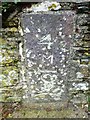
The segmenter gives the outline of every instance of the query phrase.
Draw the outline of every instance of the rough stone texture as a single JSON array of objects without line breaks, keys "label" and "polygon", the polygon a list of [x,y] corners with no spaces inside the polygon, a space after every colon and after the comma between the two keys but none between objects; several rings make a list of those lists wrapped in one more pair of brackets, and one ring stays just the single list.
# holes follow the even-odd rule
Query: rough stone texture
[{"label": "rough stone texture", "polygon": [[[1,102],[5,102],[0,106],[3,118],[11,118],[9,117],[18,118],[28,118],[32,117],[36,118],[40,117],[41,118],[46,118],[50,117],[59,118],[68,118],[80,118],[86,118],[88,117],[87,112],[88,110],[87,98],[89,102],[90,104],[90,100],[89,96],[88,99],[87,97],[90,93],[88,89],[89,88],[90,68],[90,62],[89,58],[90,54],[89,49],[90,46],[89,41],[89,31],[85,22],[86,21],[88,20],[87,24],[88,22],[89,24],[88,13],[82,14],[76,14],[74,12],[70,11],[70,12],[64,11],[64,13],[60,11],[56,12],[55,16],[58,16],[53,18],[53,17],[54,11],[53,14],[49,11],[51,17],[45,17],[41,11],[40,17],[39,19],[36,13],[34,14],[26,13],[26,17],[27,19],[24,24],[28,25],[26,21],[30,22],[28,21],[31,19],[30,23],[32,28],[27,27],[24,31],[24,35],[30,37],[30,39],[24,39],[24,42],[21,36],[16,32],[16,28],[12,28],[8,30],[4,29],[1,35],[4,39],[0,38],[2,53],[3,53],[3,61],[0,61],[0,69],[3,70],[2,75],[1,75],[3,79],[1,82],[0,91],[1,96],[0,100]],[[59,67],[63,69],[63,65],[65,65],[65,67],[64,71],[60,71],[60,76],[58,75],[54,82],[56,87],[59,86],[59,90],[61,90],[59,85],[57,83],[59,82],[62,86],[65,85],[64,94],[61,95],[65,96],[65,95],[68,91],[67,97],[70,99],[63,98],[64,102],[60,102],[61,100],[60,98],[58,102],[58,99],[54,100],[55,96],[53,97],[52,97],[52,93],[51,95],[52,99],[50,97],[46,96],[47,93],[51,94],[49,92],[53,93],[48,86],[49,93],[45,88],[40,82],[39,84],[40,81],[44,81],[40,78],[39,82],[33,81],[30,77],[28,78],[28,71],[33,71],[29,74],[30,76],[32,72],[33,74],[33,78],[36,79],[37,73],[37,66],[39,70],[40,68],[39,64],[42,59],[42,57],[37,54],[38,53],[44,53],[44,55],[49,55],[39,49],[44,46],[40,44],[36,45],[38,36],[40,37],[39,40],[41,40],[41,38],[46,39],[42,36],[46,34],[42,33],[44,32],[48,33],[47,38],[50,37],[50,33],[52,38],[58,37],[57,38],[53,48],[56,50],[53,50],[55,58],[58,57],[58,52],[61,52],[62,55],[65,55],[65,59],[64,57],[60,55],[58,60],[57,58],[55,62],[54,63],[54,67],[57,66],[56,69],[58,71]],[[36,95],[36,89],[43,87],[45,92],[47,92],[44,95],[40,94],[37,98],[39,98],[39,103],[31,103],[31,98],[36,101],[37,100],[33,97]],[[50,56],[47,56],[48,59],[44,59],[42,63],[44,67],[40,67],[43,68],[48,67],[47,64],[52,61],[51,60],[52,57],[48,58]],[[60,18],[61,19],[61,23],[65,23],[65,18],[67,23],[71,25],[65,28],[61,29],[64,26],[62,24],[62,27],[58,26],[59,21],[56,19]],[[45,24],[42,26],[46,26],[46,31],[41,27],[42,32],[39,35],[40,29],[38,29],[38,25],[39,26],[35,20],[39,20],[38,19],[42,22],[40,25]],[[52,44],[48,46],[47,47],[47,43],[44,49],[45,50],[50,52],[48,53],[51,53],[50,49]],[[33,59],[30,59],[30,49],[29,52],[26,48],[26,47],[32,49],[34,52],[31,57]],[[34,65],[27,61],[28,60],[28,56],[26,55],[29,55],[29,59],[34,61],[31,62],[38,63],[37,65]],[[66,13],[67,17],[62,18],[56,14],[60,14],[60,12],[61,12],[62,15]],[[75,24],[75,28],[73,28],[73,17],[77,18],[76,19]],[[53,28],[56,30],[52,32],[47,28],[49,27]],[[49,77],[48,79],[52,79],[51,75],[53,76],[53,74],[48,75],[50,76],[43,76],[45,77]],[[44,98],[44,97],[48,98],[47,101],[50,101],[45,103]],[[59,64],[59,59],[65,61],[60,64]],[[61,82],[57,78],[61,78],[60,77],[65,81]],[[22,101],[23,101],[22,107],[18,102]],[[47,23],[52,23],[51,25],[52,26],[47,26]],[[63,33],[66,35],[65,40],[62,34]],[[67,41],[68,41],[68,43],[71,47],[70,49],[66,42]],[[68,12],[71,16],[68,20]],[[27,18],[29,14],[33,18]],[[49,64],[49,69],[53,67],[53,66]],[[54,23],[53,25],[53,21],[56,21],[56,26]],[[73,32],[73,31],[70,30],[74,30],[74,36],[72,36]],[[56,46],[57,45],[59,49],[57,51]],[[60,94],[60,92],[58,91],[54,92]],[[60,28],[60,34],[58,31],[59,27]],[[66,71],[67,75],[63,76]],[[48,16],[48,12],[44,15]],[[32,36],[32,44],[30,41]],[[37,86],[30,86],[31,84],[35,85]],[[54,91],[58,89],[54,87]],[[32,25],[35,22],[36,26]],[[34,31],[33,32],[30,28],[34,29]],[[68,21],[71,19],[72,23]],[[69,62],[70,63],[70,67],[68,67]],[[43,90],[38,90],[39,92],[39,93]],[[32,31],[33,35],[32,33],[31,35],[30,30]],[[21,32],[23,36],[22,30],[19,32]],[[65,51],[65,47],[67,50],[69,51]],[[68,58],[68,52],[70,53]],[[51,102],[53,100],[57,102]],[[10,32],[10,30],[13,31],[15,32]],[[47,79],[43,82],[48,81]],[[71,15],[73,12],[75,14]],[[22,60],[20,61],[20,63],[18,59]],[[18,74],[19,70],[21,72]],[[81,25],[84,23],[84,26]],[[56,36],[62,35],[59,37]],[[33,17],[36,15],[37,17]],[[46,18],[48,18],[47,22]],[[59,42],[63,42],[61,43],[59,44]],[[67,65],[66,61],[68,61]],[[33,65],[33,69],[31,65]],[[61,72],[63,73],[61,76]],[[50,83],[49,85],[52,87]],[[54,18],[51,20],[49,19]],[[45,19],[45,22],[43,22],[44,20]],[[37,57],[34,56],[37,55]],[[58,80],[58,82],[55,81]],[[44,101],[44,103],[41,102]],[[48,39],[51,40],[53,39]],[[24,58],[23,56],[24,53]],[[19,66],[21,65],[22,67]],[[22,93],[23,90],[23,95]],[[20,99],[23,98],[22,100]]]},{"label": "rough stone texture", "polygon": [[[87,106],[87,99],[89,98],[87,97],[88,89],[89,88],[89,81],[88,80],[90,75],[89,75],[89,61],[88,58],[85,57],[89,55],[89,49],[84,47],[89,47],[89,44],[87,43],[88,41],[85,40],[88,40],[88,34],[85,33],[88,32],[87,26],[81,26],[84,23],[85,24],[85,19],[86,21],[88,20],[88,14],[83,14],[83,13],[79,14],[78,15],[74,14],[75,21],[69,22],[69,25],[71,25],[71,26],[69,26],[67,25],[67,28],[65,30],[64,21],[63,20],[58,22],[57,17],[55,17],[51,19],[51,22],[49,22],[52,12],[45,13],[43,12],[43,14],[47,15],[48,16],[49,13],[50,16],[48,20],[48,17],[47,17],[47,20],[46,20],[46,17],[43,17],[44,15],[38,13],[38,9],[37,9],[37,13],[24,13],[22,20],[23,19],[24,29],[23,30],[24,31],[25,41],[24,45],[25,45],[24,50],[25,50],[26,54],[25,58],[27,58],[25,61],[26,62],[26,72],[30,71],[30,74],[26,74],[28,82],[28,88],[30,89],[28,90],[29,92],[27,92],[28,96],[26,96],[28,102],[29,102],[28,100],[32,101],[32,102],[39,101],[40,102],[47,100],[48,101],[53,100],[57,101],[62,99],[52,99],[53,94],[51,94],[51,97],[46,96],[46,90],[44,95],[39,93],[42,93],[43,90],[38,88],[40,88],[40,85],[42,87],[42,83],[44,84],[44,82],[43,82],[40,84],[40,81],[43,81],[43,79],[39,79],[39,82],[36,82],[36,80],[38,80],[38,71],[41,72],[40,69],[42,70],[44,67],[45,66],[45,68],[48,68],[47,64],[49,64],[49,68],[51,68],[51,66],[49,62],[51,62],[49,59],[46,59],[47,60],[42,62],[42,57],[41,56],[43,53],[44,55],[48,55],[46,52],[49,51],[49,54],[51,52],[50,49],[52,49],[53,50],[53,48],[59,48],[59,50],[58,50],[60,54],[61,49],[62,46],[64,46],[65,45],[65,43],[67,44],[66,40],[63,35],[65,35],[68,41],[68,35],[70,38],[69,39],[69,44],[70,46],[68,46],[69,56],[67,60],[67,55],[65,54],[65,59],[67,61],[69,60],[68,64],[66,65],[66,62],[63,63],[67,66],[67,65],[69,65],[69,67],[64,67],[69,69],[63,69],[66,70],[66,79],[65,78],[63,84],[65,84],[66,89],[65,90],[64,93],[67,93],[68,92],[67,96],[70,96],[68,97],[70,101],[72,104],[68,108],[71,106],[72,106],[71,108],[78,109],[74,111],[78,111],[78,113],[75,113],[75,114],[78,114],[77,117],[79,117],[80,114],[78,114],[80,109],[80,106],[78,106],[78,104],[80,105],[81,104],[82,107],[81,108],[83,110],[84,107],[87,109],[87,107],[84,106]],[[55,35],[56,35],[56,32],[57,32],[59,26],[57,27],[57,22],[60,24],[59,22],[63,23],[64,29],[62,30],[62,27],[59,28],[61,29],[60,33],[61,37],[57,38],[62,41],[63,40],[63,41],[65,40],[65,43],[63,44],[63,42],[62,43],[60,43],[61,47],[58,47],[59,46],[59,42],[58,42],[57,47],[54,45],[55,47],[50,48],[50,46],[49,47],[46,45],[46,47],[44,49],[41,48],[44,47],[45,45],[42,45],[43,42],[45,38],[48,38],[48,40],[51,40],[52,41],[53,40],[47,37],[50,37],[49,33],[46,37],[44,38],[43,36],[43,31],[47,34],[48,32],[48,29],[47,28],[49,28],[49,25],[50,23],[54,23],[52,21],[54,21],[55,24],[51,24],[51,28],[55,25],[54,29],[55,29]],[[47,92],[47,93],[50,94],[51,91],[53,93],[52,91],[56,89],[57,90],[57,88],[53,89],[52,91],[50,89],[52,89],[52,88],[46,89],[49,90],[49,93]],[[54,56],[55,58],[58,59],[58,57],[56,57],[57,53],[57,50],[55,49],[54,52],[55,53],[55,50],[56,50],[56,54],[54,54],[55,56]],[[58,93],[60,93],[60,91],[56,91],[56,93],[58,95],[58,98],[60,97],[60,95],[58,95]],[[51,79],[52,77],[49,75],[50,78],[47,79],[47,77],[45,81],[47,81],[48,84],[48,79]],[[60,12],[56,12],[56,14],[62,14],[61,10]],[[58,67],[63,68],[61,67],[62,63],[59,65],[56,64]],[[38,41],[41,41],[41,43],[39,43],[41,45],[39,48]],[[45,29],[43,30],[44,26],[47,26],[45,27],[47,30],[46,32]],[[87,115],[85,115],[86,113],[81,116],[86,117]],[[67,18],[68,19],[67,17],[66,18],[64,17],[64,20],[66,19],[67,22],[68,24]],[[72,32],[67,30],[71,30],[72,27]],[[70,17],[72,21],[73,20],[72,17]],[[42,23],[44,24],[42,29]],[[74,35],[70,35],[70,32]],[[59,71],[59,75],[62,71]],[[55,12],[53,12],[53,15],[55,14]],[[39,64],[41,64],[42,63],[42,65],[39,66]],[[74,26],[74,22],[75,22],[75,26]],[[40,23],[40,27],[39,27],[39,23]],[[59,36],[59,34],[57,34],[57,36]],[[70,23],[73,23],[73,24],[70,24]],[[54,36],[54,35],[51,35],[51,36]],[[57,40],[55,42],[57,43]],[[65,46],[67,50],[67,47]],[[45,50],[45,53],[43,52]],[[59,77],[59,80],[60,80],[60,77]],[[64,77],[61,77],[63,79]],[[61,81],[58,81],[58,83]],[[68,84],[67,84],[67,81],[68,81]],[[30,86],[29,86],[29,83],[30,83]],[[62,95],[65,96],[65,94]],[[68,105],[68,102],[66,106]],[[61,57],[58,55],[60,57],[59,60]],[[46,24],[46,22],[48,23]],[[54,31],[53,29],[52,31]],[[28,50],[27,48],[29,48]],[[42,51],[40,49],[42,49]],[[65,71],[63,71],[65,73]],[[44,74],[46,73],[44,72]],[[28,77],[30,77],[29,79]],[[55,82],[57,81],[55,80]],[[58,86],[58,84],[56,84]],[[48,99],[46,99],[47,97]],[[37,106],[36,108],[38,108]],[[35,9],[32,9],[35,10]],[[80,12],[80,11],[77,11]],[[73,12],[70,12],[73,13]],[[69,14],[69,13],[66,13]],[[44,22],[41,22],[44,21]],[[57,31],[56,28],[57,28]],[[67,31],[67,32],[64,32]],[[54,40],[55,40],[55,37]],[[34,68],[34,71],[33,68]],[[63,12],[64,13],[64,11]],[[47,41],[47,39],[46,40]],[[63,101],[63,99],[62,100]]]},{"label": "rough stone texture", "polygon": [[69,78],[68,71],[70,71],[70,51],[72,44],[72,40],[74,24],[74,19],[75,13],[71,11],[60,11],[60,13],[53,13],[55,12],[40,14],[23,14],[22,19],[22,23],[24,27],[24,34],[26,42],[24,44],[25,56],[25,60],[27,68],[27,75],[26,77],[28,85],[28,96],[31,96],[27,99],[30,100],[33,102],[34,100],[37,101],[63,101],[67,99],[66,96],[68,96],[67,91],[68,88],[67,83]]},{"label": "rough stone texture", "polygon": [[[19,100],[22,98],[17,95],[18,91],[18,87],[20,87],[19,82],[20,79],[19,74],[19,70],[20,62],[18,58],[19,58],[18,46],[18,42],[15,41],[15,39],[17,39],[16,37],[14,40],[14,42],[12,37],[11,35],[9,38],[9,32],[12,35],[13,35],[13,32],[8,29],[3,29],[1,30],[2,36],[2,38],[0,38],[1,45],[0,46],[0,59],[1,57],[0,64],[0,71],[3,71],[0,74],[1,74],[0,77],[0,94],[1,92],[0,98],[0,102],[4,102],[19,101],[17,100],[21,101]],[[6,32],[7,34],[5,37]],[[10,40],[11,38],[11,42]],[[8,38],[5,38],[6,37]]]},{"label": "rough stone texture", "polygon": [[[19,111],[14,112],[13,114],[13,118],[16,118],[17,115],[17,118],[42,118],[40,119],[45,118],[52,118],[50,119],[54,118],[58,118],[56,119],[61,118],[69,118],[67,119],[74,118],[80,118],[84,119],[81,117],[86,117],[87,115],[84,110],[83,111],[81,107],[77,108],[79,109],[72,107],[68,107],[70,108],[62,107],[60,109],[58,105],[60,104],[54,103],[54,107],[53,104],[49,104],[51,105],[47,104],[39,106],[39,103],[36,107],[36,105],[28,105],[32,107],[24,107],[24,109],[22,109]],[[55,108],[56,105],[56,110]]]}]

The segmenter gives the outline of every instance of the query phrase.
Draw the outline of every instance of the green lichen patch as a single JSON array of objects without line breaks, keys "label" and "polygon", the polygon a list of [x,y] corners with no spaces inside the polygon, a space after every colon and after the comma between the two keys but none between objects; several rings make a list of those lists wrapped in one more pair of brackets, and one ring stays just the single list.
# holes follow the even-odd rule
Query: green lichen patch
[{"label": "green lichen patch", "polygon": [[81,108],[78,109],[82,111],[81,113],[79,110],[80,113],[77,112],[79,111],[75,111],[73,110],[75,109],[71,108],[66,109],[68,108],[65,109],[65,108],[61,110],[54,110],[50,111],[44,110],[31,110],[28,108],[29,109],[25,108],[20,109],[19,111],[15,111],[12,115],[13,118],[17,116],[17,118],[72,118],[79,117],[83,118],[84,114],[87,119],[87,116]]}]

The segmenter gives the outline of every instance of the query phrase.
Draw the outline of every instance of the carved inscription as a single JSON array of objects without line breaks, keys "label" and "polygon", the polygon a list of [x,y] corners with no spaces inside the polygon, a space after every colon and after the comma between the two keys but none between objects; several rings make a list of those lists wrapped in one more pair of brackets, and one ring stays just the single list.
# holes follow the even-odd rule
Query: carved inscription
[{"label": "carved inscription", "polygon": [[69,62],[70,46],[72,42],[73,27],[74,13],[75,12],[62,12],[59,14],[26,14],[28,15],[23,14],[23,16],[24,16],[22,21],[24,30],[25,40],[25,51],[26,57],[27,71],[28,81],[28,85],[30,100],[40,101],[56,101],[61,100],[62,97],[63,101],[66,97],[66,86],[65,86],[68,81]]}]

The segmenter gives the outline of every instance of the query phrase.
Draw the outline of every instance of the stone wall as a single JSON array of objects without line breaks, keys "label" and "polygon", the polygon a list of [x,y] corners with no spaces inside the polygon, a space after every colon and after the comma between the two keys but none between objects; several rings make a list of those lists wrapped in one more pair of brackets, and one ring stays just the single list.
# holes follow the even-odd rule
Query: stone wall
[{"label": "stone wall", "polygon": [[21,63],[19,51],[19,44],[21,40],[20,38],[21,38],[19,33],[17,29],[13,27],[13,28],[10,29],[10,28],[3,29],[3,27],[0,31],[1,33],[0,41],[1,45],[0,43],[0,72],[1,70],[0,75],[0,101],[2,104],[2,116],[8,116],[9,113],[8,114],[7,112],[9,108],[10,110],[9,112],[12,113],[12,109],[13,111],[16,106],[17,106],[18,102],[21,102],[22,100],[22,94],[23,88],[22,84],[23,84],[21,75],[20,70],[21,72]]},{"label": "stone wall", "polygon": [[[23,14],[22,21],[23,28],[25,39],[25,46],[24,48],[26,53],[25,55],[26,69],[28,75],[27,76],[27,84],[29,89],[28,96],[31,96],[28,98],[33,98],[35,94],[35,91],[38,96],[40,96],[39,95],[43,97],[47,96],[44,90],[44,95],[40,93],[42,91],[39,83],[40,91],[39,93],[38,90],[34,90],[37,89],[38,89],[38,84],[37,84],[34,79],[37,79],[37,82],[40,82],[38,81],[39,77],[35,78],[34,75],[36,70],[36,76],[38,73],[37,74],[39,68],[39,70],[44,68],[43,66],[48,63],[49,61],[45,62],[44,60],[45,64],[43,65],[43,63],[40,69],[39,66],[39,62],[41,65],[41,58],[37,56],[36,52],[35,54],[35,48],[39,55],[40,51],[39,50],[39,46],[35,45],[37,44],[37,38],[39,42],[40,36],[46,32],[43,29],[45,24],[48,28],[46,27],[47,31],[49,30],[54,26],[56,33],[52,30],[54,35],[58,32],[62,34],[58,37],[59,42],[61,39],[61,42],[65,40],[64,44],[60,43],[61,46],[59,47],[56,45],[55,47],[60,49],[64,47],[64,45],[66,42],[65,50],[66,48],[68,52],[69,50],[69,54],[67,58],[65,58],[65,62],[63,61],[64,63],[68,62],[67,65],[69,67],[65,67],[65,71],[67,68],[66,75],[68,78],[65,77],[65,81],[68,81],[68,83],[63,82],[60,84],[66,84],[66,91],[69,91],[69,98],[72,98],[71,102],[72,101],[77,103],[78,102],[82,103],[85,102],[86,104],[87,100],[87,95],[85,95],[85,91],[88,91],[89,81],[88,82],[89,74],[89,61],[88,57],[89,53],[89,46],[87,46],[88,41],[85,39],[88,39],[89,34],[86,32],[88,32],[85,20],[87,21],[89,19],[88,17],[88,13],[80,13],[80,10],[77,12],[81,14],[76,14],[75,11],[71,12],[71,15],[70,12],[71,11],[66,11],[66,15],[62,15],[64,14],[64,11],[52,12],[50,12],[47,8],[47,7],[51,9],[54,9],[54,6],[49,4],[48,2],[45,3],[46,7],[45,9],[44,7],[44,3],[43,3],[35,8],[35,6],[32,6],[29,10],[28,8],[28,12],[32,11],[31,13],[27,13],[27,11]],[[58,21],[55,17],[51,19],[51,23],[49,21],[48,17],[49,15],[49,19],[52,13],[54,17],[54,14],[63,16],[67,24],[67,27],[63,26],[66,25],[64,22],[62,24],[62,19],[60,23]],[[59,8],[59,6],[58,4],[56,5],[57,9],[59,9],[63,9],[62,7],[62,3],[61,3]],[[36,63],[37,68],[35,65],[33,61],[36,61],[34,60],[40,61]],[[73,4],[70,4],[69,7],[66,8],[70,9],[70,5],[72,9]],[[58,95],[57,101],[60,100],[60,95]],[[49,88],[49,93],[54,91],[54,89],[50,90]],[[56,66],[58,66],[61,70],[61,67],[59,67],[59,63],[58,62]],[[59,26],[61,24],[60,29],[64,29],[60,31],[59,30]],[[69,44],[68,41],[68,37],[65,39],[66,36],[69,36]],[[69,15],[73,17],[68,18],[67,15],[69,16]],[[55,38],[53,35],[52,39],[55,40]],[[56,54],[57,54],[57,52],[59,57],[59,53],[56,50]],[[42,30],[40,29],[41,27],[41,22],[42,24]],[[53,26],[51,26],[49,28],[49,25],[47,25],[50,24]],[[58,59],[57,56],[53,56],[57,59]],[[47,14],[46,18],[43,17]],[[39,21],[41,21],[40,25],[39,26]],[[58,86],[54,88],[58,88],[59,85],[56,85]],[[38,21],[38,24],[36,24],[36,21]],[[48,24],[46,25],[46,22],[49,22]],[[59,71],[59,74],[61,74],[61,71]],[[65,93],[61,93],[64,95],[62,96],[67,96],[63,94]],[[53,98],[51,98],[51,101],[53,101]],[[64,8],[65,10],[65,6],[63,3]],[[40,11],[43,11],[43,15],[42,16],[42,12]],[[53,24],[52,24],[52,20],[54,21]],[[67,47],[67,42],[68,44],[68,50]],[[63,78],[64,80],[64,77],[62,77],[61,82]],[[46,53],[48,51],[48,47],[47,49]],[[33,50],[34,52],[32,53],[31,51]],[[72,97],[73,94],[77,94],[73,96]],[[44,11],[48,11],[49,12],[44,12]],[[35,82],[35,86],[34,87],[34,82]],[[58,26],[57,24],[56,22],[58,22]],[[50,62],[49,66],[50,68],[50,64],[51,64]],[[49,74],[50,80],[51,78]],[[58,94],[57,92],[54,94]],[[36,98],[39,99],[40,102],[40,99],[40,98]],[[41,99],[45,99],[46,98],[42,98]],[[73,14],[74,16],[74,17],[72,16]],[[49,34],[50,32],[50,31],[48,32]],[[73,31],[73,33],[70,32]],[[54,80],[57,81],[57,80],[58,79]],[[33,88],[31,88],[32,85]],[[37,17],[40,16],[39,18]],[[42,18],[43,20],[40,19]],[[48,20],[44,20],[47,19],[48,19]],[[30,78],[29,76],[30,73]],[[60,82],[59,80],[58,83]],[[42,9],[41,7],[42,5]],[[35,23],[35,27],[34,25]],[[38,30],[39,28],[39,32]],[[63,36],[63,40],[62,38]],[[30,41],[31,39],[31,43]],[[34,43],[34,47],[33,45]],[[69,62],[68,60],[69,58]],[[34,70],[33,68],[34,66]],[[32,83],[33,81],[33,85]]]},{"label": "stone wall", "polygon": [[[0,49],[1,53],[0,58],[3,58],[0,62],[1,76],[0,93],[1,95],[0,102],[3,102],[2,117],[33,117],[35,114],[35,117],[56,117],[54,116],[62,117],[62,112],[66,112],[63,117],[69,116],[70,117],[87,117],[87,113],[84,111],[87,111],[87,104],[89,92],[89,88],[90,66],[90,62],[89,58],[90,54],[89,46],[90,48],[89,39],[89,32],[88,23],[89,25],[88,9],[81,7],[79,10],[79,6],[85,6],[82,4],[74,4],[74,6],[71,2],[68,6],[61,2],[59,7],[57,3],[53,4],[50,4],[46,6],[48,9],[45,14],[45,11],[38,11],[38,7],[34,5],[30,8],[23,9],[23,13],[21,13],[23,17],[19,16],[18,28],[14,27],[3,29],[1,29],[1,33],[0,43],[1,41]],[[45,29],[43,29],[43,26],[47,26],[46,28],[46,32],[50,32],[51,27],[53,32],[52,36],[53,40],[60,35],[60,38],[57,38],[61,43],[58,42],[54,48],[53,54],[56,50],[55,56],[56,60],[55,68],[57,65],[57,70],[62,67],[62,70],[65,62],[67,64],[64,70],[62,75],[67,74],[64,76],[59,76],[62,71],[58,71],[58,79],[55,79],[56,85],[53,90],[51,83],[53,82],[49,82],[49,88],[46,84],[46,90],[44,84],[42,79],[38,82],[39,77],[34,78],[37,74],[37,70],[41,66],[37,66],[40,62],[39,57],[36,57],[36,66],[28,61],[27,54],[30,58],[30,53],[31,48],[35,50],[40,53],[40,47],[33,45],[37,40],[38,34],[44,39],[43,34],[45,33]],[[64,57],[61,59],[63,62],[62,66],[57,62],[58,55],[57,48],[59,48],[58,44],[60,44],[59,52],[67,49],[68,52],[65,52],[65,60],[64,62]],[[65,84],[65,91],[60,96],[60,91],[61,89],[59,83],[61,84],[61,88]],[[59,27],[60,23],[57,19],[63,19],[67,22],[62,24],[62,27]],[[53,18],[54,13],[58,16],[62,15],[64,18]],[[42,22],[42,27],[37,24],[37,19]],[[37,34],[36,28],[40,31],[39,27],[41,27],[41,33]],[[47,61],[43,64],[44,68],[48,62],[50,62],[48,58]],[[51,81],[53,80],[52,75],[47,76]],[[28,27],[28,23],[33,24],[35,22],[36,26],[32,25]],[[51,18],[46,16],[46,18],[44,14],[50,15],[52,14]],[[48,28],[47,24],[49,24],[54,25]],[[34,62],[33,56],[37,55],[36,53],[31,55]],[[71,15],[72,16],[73,13],[73,17],[65,17]],[[42,86],[45,90],[40,90]],[[21,101],[23,109],[21,111]],[[45,23],[43,21],[44,19],[41,18],[45,17]],[[11,21],[9,25],[13,25]],[[53,110],[53,114],[49,113]],[[40,7],[43,3],[37,6]],[[66,7],[69,10],[65,11]],[[41,16],[39,19],[37,15]],[[31,44],[31,37],[33,41]],[[61,28],[64,26],[63,31]],[[65,28],[65,24],[68,23]],[[59,35],[55,35],[59,32]],[[40,85],[39,82],[43,82]],[[27,114],[27,111],[31,112]],[[32,113],[32,116],[28,115]],[[42,115],[46,113],[46,116]],[[64,98],[67,96],[68,99]],[[30,20],[30,16],[31,18],[33,20]],[[48,17],[48,22],[46,19]],[[67,45],[64,47],[65,43]],[[52,29],[55,28],[55,31]],[[61,116],[56,115],[60,114]],[[57,29],[61,29],[60,31]],[[51,68],[50,63],[49,66]],[[54,95],[54,91],[56,91]],[[9,108],[9,112],[7,112],[8,110]],[[30,30],[32,33],[31,35]],[[88,4],[85,5],[88,6]],[[39,91],[36,90],[39,89]],[[57,97],[54,96],[57,95]],[[47,53],[47,48],[46,51]]]}]

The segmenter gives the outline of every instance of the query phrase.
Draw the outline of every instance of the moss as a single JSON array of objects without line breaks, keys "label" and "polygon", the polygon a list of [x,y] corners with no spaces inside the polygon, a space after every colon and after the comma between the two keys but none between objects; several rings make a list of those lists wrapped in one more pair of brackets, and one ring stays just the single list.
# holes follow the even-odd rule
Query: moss
[{"label": "moss", "polygon": [[53,4],[47,8],[50,10],[53,9],[57,7],[55,4]]},{"label": "moss", "polygon": [[15,113],[14,112],[12,116],[13,116],[14,119],[15,115],[19,116],[17,117],[30,118],[66,118],[68,116],[69,117],[73,114],[74,114],[73,110],[71,109],[64,109],[60,111],[56,110],[49,111],[43,110],[33,110],[25,109],[21,109],[21,110]]}]

